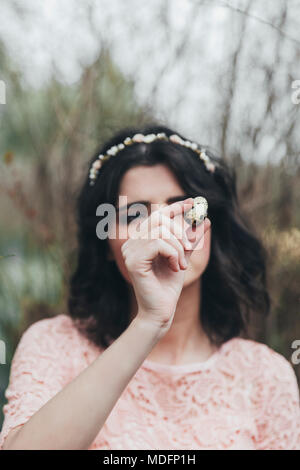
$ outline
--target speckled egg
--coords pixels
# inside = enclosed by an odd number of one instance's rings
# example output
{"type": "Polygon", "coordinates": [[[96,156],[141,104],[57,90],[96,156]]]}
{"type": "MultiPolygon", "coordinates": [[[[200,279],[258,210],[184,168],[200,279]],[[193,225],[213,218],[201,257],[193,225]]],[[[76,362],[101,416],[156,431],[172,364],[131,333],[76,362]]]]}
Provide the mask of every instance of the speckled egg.
{"type": "Polygon", "coordinates": [[[188,211],[184,214],[184,220],[190,224],[190,225],[194,224],[198,225],[207,217],[207,213],[208,205],[207,201],[204,197],[200,196],[195,198],[194,199],[194,203],[193,208],[188,211]]]}

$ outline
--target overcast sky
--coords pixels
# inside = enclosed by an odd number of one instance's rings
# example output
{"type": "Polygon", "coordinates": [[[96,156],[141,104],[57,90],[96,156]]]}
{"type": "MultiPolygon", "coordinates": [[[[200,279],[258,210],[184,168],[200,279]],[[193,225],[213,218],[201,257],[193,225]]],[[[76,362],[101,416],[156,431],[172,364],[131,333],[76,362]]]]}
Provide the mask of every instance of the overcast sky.
{"type": "MultiPolygon", "coordinates": [[[[155,0],[144,1],[138,0],[16,0],[1,0],[0,23],[0,36],[6,46],[12,60],[21,67],[25,83],[35,87],[43,86],[54,72],[61,82],[74,83],[79,79],[84,65],[92,63],[98,54],[104,39],[109,43],[112,56],[125,75],[134,77],[136,85],[135,89],[138,100],[146,103],[153,88],[158,84],[154,102],[158,115],[167,119],[170,125],[178,126],[191,137],[198,135],[200,126],[208,130],[203,134],[208,141],[214,141],[213,127],[206,124],[219,119],[218,109],[222,107],[222,91],[226,92],[230,84],[222,80],[222,75],[226,75],[229,62],[239,39],[242,14],[227,7],[227,5],[244,10],[249,0],[232,1],[212,0],[173,0],[169,1],[155,0]],[[23,13],[17,14],[15,4],[23,13]],[[184,42],[185,48],[179,49],[184,42]]],[[[250,20],[248,26],[254,41],[260,41],[263,47],[254,49],[264,61],[274,60],[277,30],[263,23],[268,21],[277,26],[281,8],[285,2],[281,0],[272,0],[252,1],[251,14],[262,20],[250,20]]],[[[300,48],[300,0],[288,0],[289,9],[285,28],[291,37],[299,40],[298,46],[292,41],[286,41],[284,54],[287,59],[286,69],[281,70],[279,86],[286,87],[286,79],[297,72],[289,68],[288,61],[293,62],[292,50],[296,47],[300,48]]],[[[250,79],[247,71],[239,96],[241,114],[245,103],[257,102],[249,111],[259,115],[264,104],[263,98],[258,104],[259,91],[263,78],[257,73],[250,79]]],[[[271,148],[274,142],[268,142],[271,148]]],[[[290,100],[287,96],[288,107],[290,100]]]]}

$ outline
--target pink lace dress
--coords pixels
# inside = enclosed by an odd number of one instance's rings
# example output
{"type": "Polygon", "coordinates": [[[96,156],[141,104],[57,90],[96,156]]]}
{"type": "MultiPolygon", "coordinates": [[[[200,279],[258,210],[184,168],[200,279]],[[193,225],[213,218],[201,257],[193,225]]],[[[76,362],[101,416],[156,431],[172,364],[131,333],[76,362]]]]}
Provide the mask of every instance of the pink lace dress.
{"type": "MultiPolygon", "coordinates": [[[[124,449],[128,450],[153,449],[300,449],[300,419],[299,392],[295,372],[289,361],[266,345],[249,339],[233,338],[225,343],[205,362],[182,365],[163,365],[146,359],[126,387],[102,428],[88,449],[124,449]]],[[[90,364],[102,351],[79,333],[68,316],[63,314],[50,319],[40,320],[29,327],[24,333],[15,352],[12,363],[9,384],[5,394],[8,401],[3,410],[5,418],[0,438],[0,449],[10,429],[24,423],[48,401],[90,364]]],[[[99,387],[104,386],[99,377],[99,387]]]]}

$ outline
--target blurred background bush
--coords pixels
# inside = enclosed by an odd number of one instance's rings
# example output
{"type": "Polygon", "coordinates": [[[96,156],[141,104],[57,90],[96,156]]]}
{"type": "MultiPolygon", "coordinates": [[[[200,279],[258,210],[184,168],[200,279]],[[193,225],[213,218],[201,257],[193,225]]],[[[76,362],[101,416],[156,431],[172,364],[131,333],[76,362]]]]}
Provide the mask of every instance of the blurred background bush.
{"type": "MultiPolygon", "coordinates": [[[[136,0],[120,1],[70,0],[47,2],[28,0],[1,0],[0,49],[0,79],[6,90],[5,103],[0,105],[1,134],[0,152],[0,338],[6,344],[6,364],[0,364],[0,409],[5,402],[4,393],[8,383],[11,360],[21,335],[28,326],[37,320],[66,312],[67,280],[74,267],[76,248],[74,206],[76,192],[87,167],[87,162],[97,147],[116,130],[123,126],[149,123],[155,119],[177,129],[191,139],[211,146],[237,169],[240,202],[270,254],[268,280],[272,301],[271,314],[265,323],[253,318],[251,337],[267,344],[291,361],[293,340],[300,339],[299,305],[300,265],[300,180],[299,153],[300,95],[295,81],[300,79],[300,5],[298,1],[244,0],[231,2],[183,0],[141,2],[136,0]]],[[[293,365],[300,382],[300,365],[293,365]]],[[[4,417],[0,413],[0,428],[4,417]]]]}

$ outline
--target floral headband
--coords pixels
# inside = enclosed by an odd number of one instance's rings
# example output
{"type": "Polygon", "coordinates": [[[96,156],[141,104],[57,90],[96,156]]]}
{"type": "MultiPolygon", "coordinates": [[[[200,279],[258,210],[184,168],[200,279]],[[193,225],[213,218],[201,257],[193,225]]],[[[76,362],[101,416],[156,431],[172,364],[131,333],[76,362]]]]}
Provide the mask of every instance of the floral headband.
{"type": "Polygon", "coordinates": [[[104,155],[100,154],[94,162],[90,170],[89,177],[90,181],[90,185],[94,185],[96,179],[99,171],[104,161],[108,160],[112,156],[116,155],[120,151],[124,149],[125,147],[135,143],[150,143],[154,141],[161,140],[171,141],[172,142],[186,147],[191,149],[197,153],[200,160],[202,160],[207,170],[212,173],[215,171],[216,165],[211,160],[205,152],[205,149],[199,148],[197,144],[188,140],[184,140],[176,134],[174,134],[168,137],[165,133],[159,133],[157,134],[150,134],[146,135],[140,134],[135,134],[132,138],[128,137],[121,143],[117,145],[112,146],[104,155]]]}

